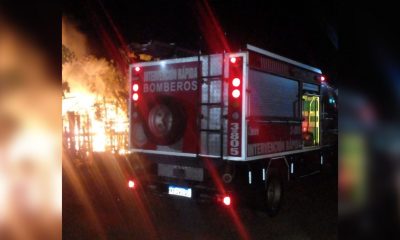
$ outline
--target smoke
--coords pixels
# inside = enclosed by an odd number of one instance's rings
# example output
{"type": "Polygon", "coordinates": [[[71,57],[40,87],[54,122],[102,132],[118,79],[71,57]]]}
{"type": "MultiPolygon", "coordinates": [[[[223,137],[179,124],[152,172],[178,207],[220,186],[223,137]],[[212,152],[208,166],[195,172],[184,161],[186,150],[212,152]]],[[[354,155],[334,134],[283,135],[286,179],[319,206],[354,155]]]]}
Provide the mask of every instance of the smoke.
{"type": "MultiPolygon", "coordinates": [[[[76,97],[84,95],[88,96],[90,95],[93,101],[102,101],[106,99],[113,102],[126,113],[127,107],[126,101],[128,93],[125,81],[126,81],[121,74],[112,63],[103,58],[96,58],[92,56],[89,56],[82,59],[79,59],[68,62],[63,65],[63,81],[67,87],[67,92],[65,95],[68,97],[76,97]]],[[[68,110],[67,108],[62,110],[68,110]]]]}
{"type": "Polygon", "coordinates": [[[63,121],[63,126],[66,146],[71,156],[80,155],[80,152],[85,152],[88,156],[90,151],[99,151],[101,152],[110,150],[115,151],[125,151],[125,143],[117,142],[112,139],[117,137],[108,133],[111,133],[127,136],[127,108],[128,90],[126,78],[123,73],[118,70],[113,61],[102,58],[95,57],[88,46],[87,36],[78,30],[77,25],[71,23],[64,16],[63,21],[62,53],[63,61],[62,69],[63,89],[62,111],[63,121]],[[87,137],[84,133],[89,133],[91,136],[87,143],[78,140],[87,137]]]}
{"type": "Polygon", "coordinates": [[[89,54],[90,54],[90,49],[88,43],[87,37],[81,32],[77,29],[77,25],[71,22],[67,17],[63,16],[62,19],[62,44],[72,51],[76,56],[76,57],[81,58],[89,54]]]}
{"type": "Polygon", "coordinates": [[[98,58],[91,54],[91,50],[88,46],[87,36],[78,30],[77,25],[73,24],[65,17],[62,18],[62,34],[63,54],[63,61],[62,76],[68,92],[83,92],[90,93],[96,97],[107,98],[112,98],[125,112],[127,108],[126,101],[128,94],[128,88],[126,78],[117,68],[113,62],[103,58],[98,58]]]}
{"type": "Polygon", "coordinates": [[[65,63],[63,67],[63,81],[69,83],[69,87],[71,92],[80,92],[85,91],[93,93],[96,95],[98,95],[106,97],[110,97],[110,92],[106,91],[107,89],[107,83],[111,83],[115,79],[119,78],[118,74],[110,63],[104,59],[98,59],[92,56],[91,56],[65,63]]]}

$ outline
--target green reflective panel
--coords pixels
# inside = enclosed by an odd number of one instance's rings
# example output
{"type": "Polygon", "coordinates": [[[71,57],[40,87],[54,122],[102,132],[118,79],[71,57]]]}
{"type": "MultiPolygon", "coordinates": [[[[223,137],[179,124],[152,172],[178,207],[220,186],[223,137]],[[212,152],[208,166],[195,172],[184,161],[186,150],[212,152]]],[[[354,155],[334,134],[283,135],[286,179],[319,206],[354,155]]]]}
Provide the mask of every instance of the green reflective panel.
{"type": "Polygon", "coordinates": [[[320,104],[320,100],[319,96],[311,96],[303,95],[302,100],[303,98],[303,108],[302,112],[303,120],[302,126],[304,135],[311,139],[305,139],[309,142],[305,145],[310,145],[310,140],[312,143],[312,145],[318,145],[320,141],[320,125],[319,120],[320,104]]]}

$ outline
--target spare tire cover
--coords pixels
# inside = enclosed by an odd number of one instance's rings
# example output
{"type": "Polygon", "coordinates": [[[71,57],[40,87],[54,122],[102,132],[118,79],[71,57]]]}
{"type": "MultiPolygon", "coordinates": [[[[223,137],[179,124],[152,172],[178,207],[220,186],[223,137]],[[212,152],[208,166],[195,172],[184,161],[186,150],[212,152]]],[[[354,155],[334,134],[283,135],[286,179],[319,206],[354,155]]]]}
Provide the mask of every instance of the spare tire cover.
{"type": "Polygon", "coordinates": [[[170,145],[176,142],[182,138],[184,131],[186,127],[186,119],[185,112],[182,105],[171,97],[167,97],[158,99],[149,105],[149,110],[147,116],[146,115],[147,120],[145,126],[146,135],[156,144],[161,145],[170,145]]]}

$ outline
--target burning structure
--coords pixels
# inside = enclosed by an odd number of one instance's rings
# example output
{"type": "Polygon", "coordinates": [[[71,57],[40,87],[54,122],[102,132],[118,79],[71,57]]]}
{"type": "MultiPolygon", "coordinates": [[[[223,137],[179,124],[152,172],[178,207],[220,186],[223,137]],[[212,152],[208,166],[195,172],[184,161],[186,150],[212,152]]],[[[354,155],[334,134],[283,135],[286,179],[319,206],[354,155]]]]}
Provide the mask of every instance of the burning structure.
{"type": "Polygon", "coordinates": [[[125,154],[128,148],[128,117],[127,113],[129,93],[127,70],[130,63],[158,59],[195,55],[197,53],[177,47],[173,44],[167,44],[156,41],[143,44],[132,43],[119,50],[117,58],[115,62],[93,56],[88,46],[88,40],[84,34],[79,31],[77,27],[63,17],[62,50],[62,64],[63,92],[62,108],[63,130],[63,145],[72,157],[82,159],[87,157],[93,152],[108,152],[120,154],[125,154]]]}
{"type": "Polygon", "coordinates": [[[63,45],[63,66],[62,70],[63,82],[63,96],[62,107],[63,129],[63,143],[72,155],[81,158],[87,157],[92,152],[110,152],[123,154],[127,151],[128,138],[127,123],[128,125],[127,108],[127,98],[128,90],[126,84],[126,79],[122,73],[114,66],[113,62],[91,56],[77,58],[71,50],[63,45]]]}

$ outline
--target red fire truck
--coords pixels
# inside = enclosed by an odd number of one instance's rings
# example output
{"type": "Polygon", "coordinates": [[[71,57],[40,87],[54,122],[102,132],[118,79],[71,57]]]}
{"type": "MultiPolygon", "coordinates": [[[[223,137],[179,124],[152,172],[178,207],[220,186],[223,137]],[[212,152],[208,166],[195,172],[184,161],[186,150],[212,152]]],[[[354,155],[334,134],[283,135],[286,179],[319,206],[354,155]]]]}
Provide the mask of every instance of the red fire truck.
{"type": "Polygon", "coordinates": [[[300,177],[319,172],[331,156],[336,156],[337,148],[337,93],[325,83],[325,78],[319,69],[298,62],[247,44],[247,50],[238,52],[205,55],[131,64],[130,69],[130,99],[129,103],[130,129],[130,157],[132,165],[141,166],[129,180],[129,186],[133,188],[137,186],[169,195],[195,199],[213,199],[227,206],[239,201],[248,200],[257,200],[270,215],[275,215],[281,206],[284,182],[300,177]]]}

